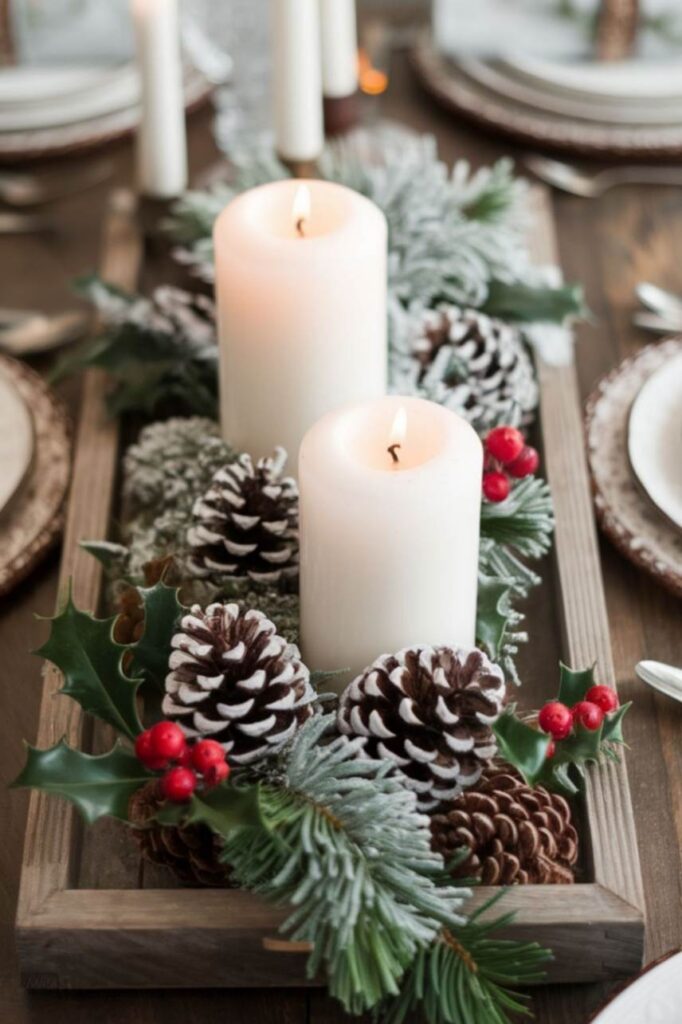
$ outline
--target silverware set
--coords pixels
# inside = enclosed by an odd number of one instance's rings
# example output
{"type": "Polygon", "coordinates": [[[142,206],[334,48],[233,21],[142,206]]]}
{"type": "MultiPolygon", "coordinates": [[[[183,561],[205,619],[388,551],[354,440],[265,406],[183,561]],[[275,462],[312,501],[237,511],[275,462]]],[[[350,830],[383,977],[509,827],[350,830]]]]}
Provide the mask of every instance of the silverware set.
{"type": "Polygon", "coordinates": [[[537,178],[557,189],[582,198],[597,198],[612,188],[623,185],[634,184],[682,186],[682,169],[674,167],[628,166],[612,168],[596,172],[588,172],[564,162],[536,155],[526,157],[525,164],[537,178]]]}

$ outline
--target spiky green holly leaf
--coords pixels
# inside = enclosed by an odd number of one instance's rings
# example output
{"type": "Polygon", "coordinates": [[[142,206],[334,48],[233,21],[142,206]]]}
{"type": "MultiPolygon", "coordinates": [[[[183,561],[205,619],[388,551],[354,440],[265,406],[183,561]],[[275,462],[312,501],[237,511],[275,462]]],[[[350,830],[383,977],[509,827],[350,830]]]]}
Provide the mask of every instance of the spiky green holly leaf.
{"type": "Polygon", "coordinates": [[[89,825],[104,816],[113,816],[124,821],[128,820],[128,804],[132,795],[153,777],[141,764],[134,754],[119,743],[109,752],[98,756],[89,755],[73,749],[63,739],[47,751],[28,746],[27,764],[14,783],[13,787],[34,788],[67,799],[75,805],[89,825]]]}
{"type": "Polygon", "coordinates": [[[560,682],[557,700],[569,707],[584,699],[587,692],[595,683],[594,675],[595,669],[594,665],[586,669],[580,670],[574,670],[560,662],[560,682]]]}
{"type": "Polygon", "coordinates": [[[617,709],[605,717],[602,729],[602,740],[608,743],[624,745],[624,740],[622,728],[623,720],[625,715],[631,706],[631,702],[628,702],[617,709]]]}
{"type": "Polygon", "coordinates": [[[226,783],[205,793],[195,794],[186,804],[166,804],[156,814],[156,820],[163,825],[178,825],[203,824],[225,839],[237,828],[246,827],[263,829],[269,827],[263,814],[260,798],[260,790],[258,786],[238,787],[226,783]]]}
{"type": "Polygon", "coordinates": [[[165,677],[167,673],[172,637],[175,633],[178,620],[184,609],[178,598],[178,589],[167,585],[162,580],[150,588],[139,588],[144,608],[144,631],[142,637],[132,648],[134,673],[142,673],[158,692],[163,693],[165,677]]]}
{"type": "Polygon", "coordinates": [[[505,320],[528,322],[544,321],[562,323],[568,316],[583,316],[586,311],[582,286],[573,284],[556,287],[540,285],[530,285],[519,281],[509,282],[494,280],[489,285],[487,297],[481,309],[489,315],[505,320]]]}
{"type": "Polygon", "coordinates": [[[76,608],[69,592],[63,608],[51,621],[50,637],[36,653],[52,662],[63,673],[64,683],[60,692],[77,701],[85,711],[97,717],[132,739],[142,730],[136,707],[136,695],[142,678],[129,678],[122,669],[122,658],[128,648],[113,640],[113,626],[116,617],[101,620],[76,608]]]}
{"type": "Polygon", "coordinates": [[[530,785],[534,785],[543,773],[546,762],[550,739],[547,735],[527,724],[517,717],[513,706],[499,717],[492,727],[497,740],[498,746],[503,758],[518,769],[530,785]]]}
{"type": "Polygon", "coordinates": [[[505,635],[509,627],[511,611],[510,602],[510,586],[502,580],[479,575],[479,581],[476,620],[476,639],[478,644],[484,648],[493,661],[497,661],[501,652],[505,635]]]}

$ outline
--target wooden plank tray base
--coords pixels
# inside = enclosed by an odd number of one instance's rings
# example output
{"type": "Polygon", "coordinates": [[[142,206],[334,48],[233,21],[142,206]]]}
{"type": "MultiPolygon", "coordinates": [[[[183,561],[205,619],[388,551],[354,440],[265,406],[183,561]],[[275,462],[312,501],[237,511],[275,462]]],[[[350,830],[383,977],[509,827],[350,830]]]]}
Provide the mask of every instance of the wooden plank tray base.
{"type": "MultiPolygon", "coordinates": [[[[243,891],[174,888],[159,870],[139,863],[135,849],[121,825],[107,822],[85,832],[70,804],[33,792],[30,802],[17,917],[17,940],[24,984],[36,988],[272,987],[305,985],[305,948],[277,937],[283,914],[243,891]]],[[[623,762],[589,771],[586,785],[583,836],[585,881],[572,886],[527,886],[510,889],[498,907],[518,912],[506,935],[543,943],[555,952],[547,977],[552,982],[594,981],[633,974],[641,966],[644,930],[642,885],[626,770],[623,762]]],[[[531,602],[529,617],[532,644],[524,654],[531,699],[542,701],[555,681],[559,655],[577,667],[598,661],[600,681],[614,686],[614,673],[584,448],[579,394],[574,364],[552,365],[538,360],[545,469],[554,495],[557,522],[554,571],[558,597],[545,587],[531,602]],[[554,636],[538,637],[538,627],[552,631],[554,618],[560,621],[563,642],[554,636]]],[[[60,580],[74,579],[74,598],[81,607],[98,608],[102,579],[98,564],[78,548],[80,538],[107,536],[120,445],[117,426],[105,413],[106,380],[98,371],[86,373],[60,580]]],[[[119,195],[112,204],[105,233],[102,273],[111,282],[130,289],[135,285],[141,252],[130,198],[119,195]]],[[[80,709],[72,701],[53,698],[61,678],[51,667],[46,668],[37,744],[48,747],[64,734],[74,746],[86,738],[80,709]]],[[[533,194],[535,209],[533,248],[539,262],[557,262],[548,193],[538,188],[533,194]]],[[[109,745],[105,729],[91,736],[93,751],[109,745]]],[[[472,903],[480,906],[494,891],[483,886],[475,892],[472,903]]]]}

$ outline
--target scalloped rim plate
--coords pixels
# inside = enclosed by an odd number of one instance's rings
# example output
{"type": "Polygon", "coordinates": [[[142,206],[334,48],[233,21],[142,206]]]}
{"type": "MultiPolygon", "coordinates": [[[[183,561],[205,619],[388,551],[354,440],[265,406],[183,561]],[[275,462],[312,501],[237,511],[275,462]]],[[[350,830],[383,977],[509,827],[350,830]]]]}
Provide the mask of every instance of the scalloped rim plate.
{"type": "Polygon", "coordinates": [[[682,354],[666,361],[642,386],[631,407],[628,428],[628,452],[632,468],[639,482],[651,500],[677,527],[682,528],[682,354]]]}

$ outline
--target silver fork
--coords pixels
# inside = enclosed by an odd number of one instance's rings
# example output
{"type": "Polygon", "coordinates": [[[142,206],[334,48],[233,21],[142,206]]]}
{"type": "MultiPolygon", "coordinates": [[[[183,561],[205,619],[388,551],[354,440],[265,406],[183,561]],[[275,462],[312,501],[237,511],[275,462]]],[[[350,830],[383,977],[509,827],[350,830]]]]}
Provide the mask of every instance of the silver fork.
{"type": "Polygon", "coordinates": [[[620,167],[592,173],[585,172],[571,165],[552,159],[539,156],[528,156],[525,160],[525,164],[539,179],[552,186],[573,195],[585,198],[595,198],[614,187],[627,184],[645,184],[682,186],[682,169],[673,167],[658,167],[640,166],[620,167]]]}
{"type": "Polygon", "coordinates": [[[0,234],[22,234],[38,232],[46,232],[54,229],[53,223],[46,217],[42,215],[18,213],[0,212],[0,234]]]}

